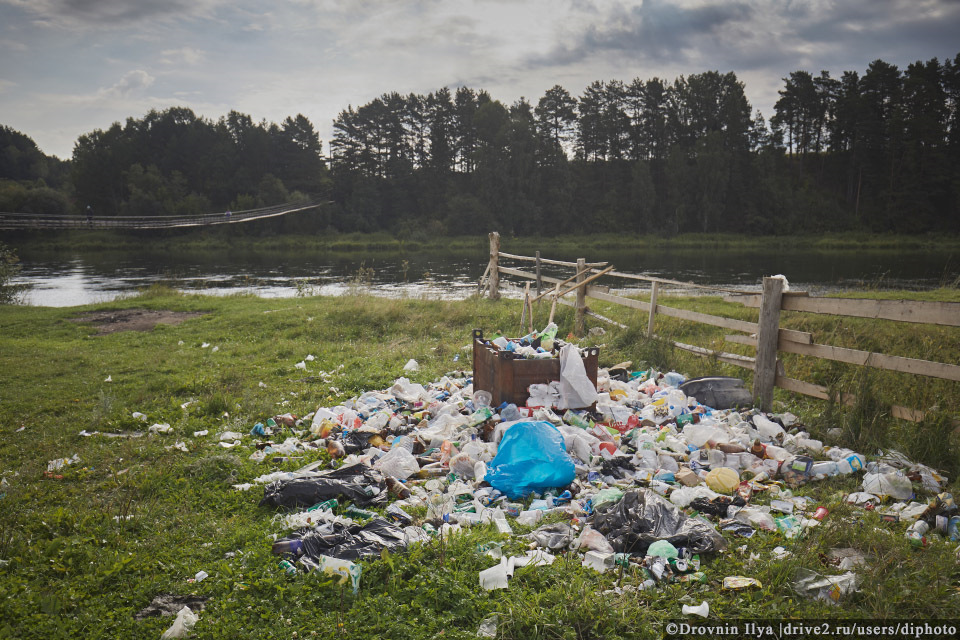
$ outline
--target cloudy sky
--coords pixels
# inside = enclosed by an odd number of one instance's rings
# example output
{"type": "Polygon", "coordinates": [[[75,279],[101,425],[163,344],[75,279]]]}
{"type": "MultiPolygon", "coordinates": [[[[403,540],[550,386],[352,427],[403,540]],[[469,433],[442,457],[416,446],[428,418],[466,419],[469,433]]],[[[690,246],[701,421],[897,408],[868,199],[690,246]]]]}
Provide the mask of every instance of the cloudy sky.
{"type": "Polygon", "coordinates": [[[332,119],[349,104],[360,105],[387,91],[426,93],[444,86],[482,88],[507,104],[523,96],[535,104],[545,90],[559,83],[576,96],[593,80],[667,78],[710,70],[734,71],[745,84],[750,103],[769,117],[784,76],[795,70],[861,71],[877,57],[903,67],[917,60],[954,58],[960,51],[960,0],[273,0],[0,0],[0,122],[32,137],[44,152],[68,158],[78,135],[157,109],[181,104],[213,120],[233,109],[273,122],[301,112],[314,122],[327,149],[332,119]]]}

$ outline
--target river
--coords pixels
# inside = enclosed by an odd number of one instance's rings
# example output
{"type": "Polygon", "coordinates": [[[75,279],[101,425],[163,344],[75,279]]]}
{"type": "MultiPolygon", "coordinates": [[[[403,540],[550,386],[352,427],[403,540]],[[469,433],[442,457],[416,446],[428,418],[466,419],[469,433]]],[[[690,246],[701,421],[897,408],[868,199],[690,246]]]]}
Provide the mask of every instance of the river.
{"type": "MultiPolygon", "coordinates": [[[[54,253],[20,250],[22,271],[17,281],[31,285],[24,302],[42,306],[75,306],[108,301],[160,282],[184,291],[218,295],[247,292],[266,297],[291,297],[300,294],[340,295],[361,290],[377,295],[399,297],[464,298],[472,292],[488,261],[485,252],[470,254],[443,252],[330,254],[294,251],[281,254],[271,251],[180,253],[141,251],[122,251],[54,253]]],[[[589,261],[608,260],[620,271],[705,284],[758,290],[763,275],[784,274],[793,289],[819,293],[865,288],[923,290],[955,282],[960,276],[960,256],[938,251],[788,250],[711,250],[621,251],[583,256],[589,261]]],[[[546,240],[540,254],[553,259],[573,260],[577,257],[551,251],[546,240]]],[[[614,288],[636,286],[632,281],[606,279],[602,282],[614,288]]],[[[532,270],[533,264],[502,260],[503,265],[532,270]]],[[[567,277],[572,271],[554,268],[543,273],[567,277]]]]}

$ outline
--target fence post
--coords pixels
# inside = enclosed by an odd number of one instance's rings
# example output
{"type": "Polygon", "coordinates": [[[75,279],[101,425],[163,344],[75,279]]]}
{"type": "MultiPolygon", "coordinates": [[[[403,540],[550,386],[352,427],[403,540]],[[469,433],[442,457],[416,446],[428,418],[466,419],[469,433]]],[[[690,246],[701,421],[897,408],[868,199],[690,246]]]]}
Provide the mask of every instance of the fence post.
{"type": "Polygon", "coordinates": [[[657,302],[658,290],[658,282],[653,282],[652,286],[647,332],[648,339],[654,335],[654,326],[657,302]]]}
{"type": "Polygon", "coordinates": [[[772,410],[773,393],[775,384],[779,330],[779,321],[782,299],[783,280],[779,278],[764,277],[758,328],[753,394],[755,403],[759,404],[763,412],[772,410]]]}
{"type": "Polygon", "coordinates": [[[541,272],[541,260],[540,251],[538,250],[535,255],[536,259],[536,266],[535,270],[536,278],[536,295],[539,297],[541,294],[542,287],[541,272]]]}
{"type": "MultiPolygon", "coordinates": [[[[582,337],[585,333],[585,325],[586,303],[585,287],[581,286],[577,290],[575,325],[575,335],[582,337]]],[[[577,263],[577,275],[576,282],[581,283],[586,277],[586,271],[585,258],[578,258],[577,263]]]]}
{"type": "Polygon", "coordinates": [[[490,250],[489,266],[490,268],[489,280],[490,284],[489,299],[496,300],[500,299],[499,284],[499,260],[500,236],[498,232],[494,231],[489,234],[490,250]]]}

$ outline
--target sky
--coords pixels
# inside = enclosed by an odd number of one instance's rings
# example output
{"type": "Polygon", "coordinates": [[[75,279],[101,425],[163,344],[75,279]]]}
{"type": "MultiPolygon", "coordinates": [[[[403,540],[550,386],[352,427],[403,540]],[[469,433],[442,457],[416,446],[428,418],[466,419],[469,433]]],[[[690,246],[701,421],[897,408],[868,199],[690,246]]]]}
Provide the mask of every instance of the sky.
{"type": "Polygon", "coordinates": [[[523,97],[535,104],[547,89],[559,84],[576,97],[594,80],[667,79],[713,70],[735,73],[743,83],[751,105],[769,119],[784,77],[795,70],[863,73],[869,63],[879,58],[903,68],[918,60],[955,58],[960,52],[960,0],[272,0],[0,0],[0,122],[33,138],[43,152],[67,159],[80,135],[172,106],[189,106],[196,114],[215,120],[233,110],[275,123],[301,112],[313,122],[327,151],[334,117],[349,105],[360,106],[386,92],[417,93],[466,86],[486,91],[507,105],[523,97]]]}

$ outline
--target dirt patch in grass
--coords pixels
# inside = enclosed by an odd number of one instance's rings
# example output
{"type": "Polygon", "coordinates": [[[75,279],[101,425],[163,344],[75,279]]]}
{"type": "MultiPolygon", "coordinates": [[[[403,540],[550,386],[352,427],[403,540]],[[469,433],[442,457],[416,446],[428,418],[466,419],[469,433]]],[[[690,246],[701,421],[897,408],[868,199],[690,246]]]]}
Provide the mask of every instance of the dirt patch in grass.
{"type": "Polygon", "coordinates": [[[98,327],[97,335],[104,335],[121,331],[151,331],[157,324],[176,325],[186,320],[204,315],[204,312],[180,312],[164,310],[128,309],[124,310],[90,312],[72,319],[75,322],[86,322],[98,327]]]}

